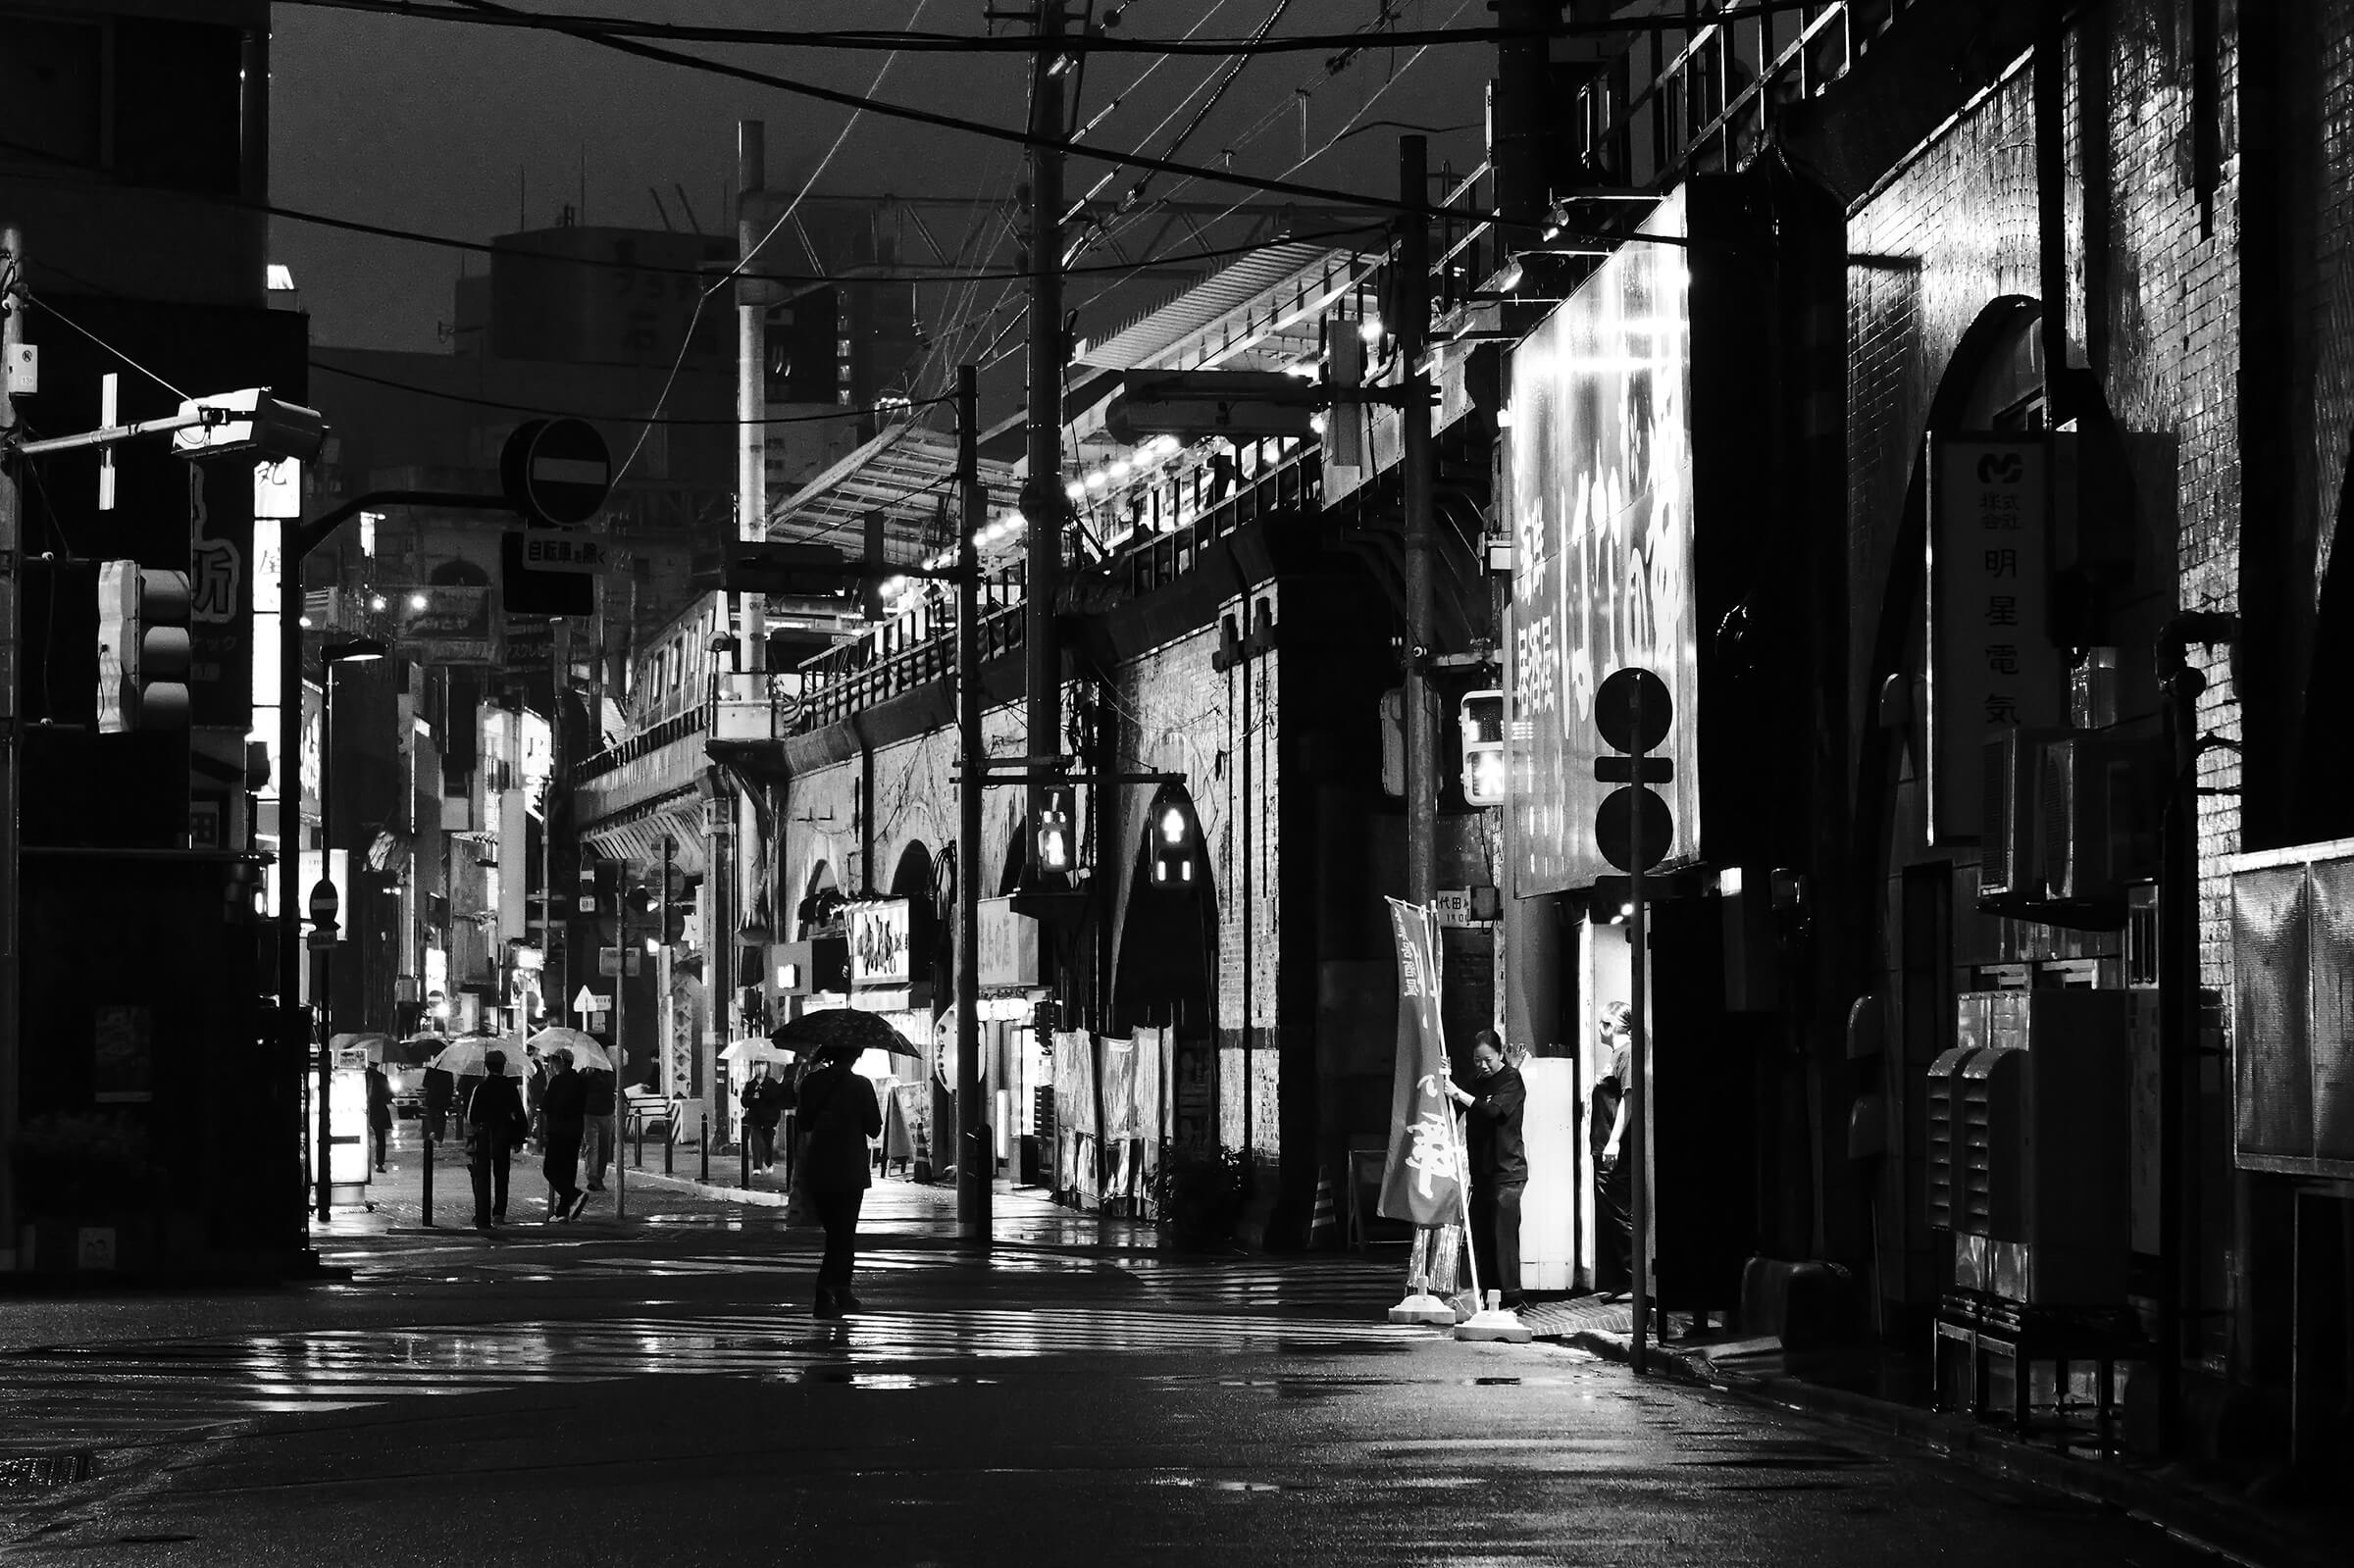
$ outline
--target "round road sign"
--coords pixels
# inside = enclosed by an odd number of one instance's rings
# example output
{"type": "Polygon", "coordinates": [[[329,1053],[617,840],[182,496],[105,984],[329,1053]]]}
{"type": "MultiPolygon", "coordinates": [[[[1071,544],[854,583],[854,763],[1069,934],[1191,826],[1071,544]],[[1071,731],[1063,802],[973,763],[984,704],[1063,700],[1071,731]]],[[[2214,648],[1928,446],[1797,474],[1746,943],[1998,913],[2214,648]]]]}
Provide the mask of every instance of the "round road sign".
{"type": "Polygon", "coordinates": [[[1598,847],[1606,861],[1625,873],[1648,870],[1664,858],[1673,838],[1673,818],[1667,803],[1647,785],[1615,788],[1605,798],[1597,812],[1595,827],[1598,847]],[[1638,832],[1640,856],[1638,864],[1638,832]]]}
{"type": "Polygon", "coordinates": [[[1619,669],[1605,679],[1595,693],[1595,722],[1605,741],[1614,750],[1621,752],[1656,751],[1665,736],[1673,718],[1673,699],[1663,682],[1647,669],[1629,666],[1619,669]],[[1635,713],[1639,702],[1640,720],[1635,713]]]}
{"type": "Polygon", "coordinates": [[[604,505],[612,485],[612,469],[609,451],[601,435],[585,421],[570,418],[530,421],[518,427],[505,443],[501,456],[502,486],[509,499],[528,516],[551,524],[567,526],[588,522],[604,505]]]}

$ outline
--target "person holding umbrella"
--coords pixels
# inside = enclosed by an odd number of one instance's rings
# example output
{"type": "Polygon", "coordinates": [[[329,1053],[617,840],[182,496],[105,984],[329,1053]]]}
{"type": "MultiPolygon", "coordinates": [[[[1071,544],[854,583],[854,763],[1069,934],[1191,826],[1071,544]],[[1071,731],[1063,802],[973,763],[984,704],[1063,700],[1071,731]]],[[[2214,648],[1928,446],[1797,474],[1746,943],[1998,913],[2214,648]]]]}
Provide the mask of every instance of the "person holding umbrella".
{"type": "Polygon", "coordinates": [[[476,1206],[475,1229],[485,1231],[505,1218],[512,1150],[524,1141],[530,1128],[516,1078],[509,1075],[506,1054],[499,1049],[486,1049],[480,1056],[485,1076],[468,1099],[466,1116],[470,1171],[476,1206]]]}
{"type": "Polygon", "coordinates": [[[816,1281],[814,1316],[837,1319],[862,1306],[849,1289],[853,1272],[858,1216],[872,1176],[867,1139],[880,1134],[883,1114],[871,1084],[852,1070],[864,1047],[851,1040],[820,1046],[797,1089],[798,1112],[807,1140],[799,1172],[803,1191],[824,1230],[826,1244],[816,1281]]]}
{"type": "Polygon", "coordinates": [[[587,1086],[583,1076],[573,1071],[570,1051],[556,1047],[543,1057],[548,1077],[540,1096],[543,1171],[550,1189],[549,1210],[545,1223],[567,1222],[576,1217],[587,1198],[577,1184],[577,1172],[585,1131],[587,1086]]]}

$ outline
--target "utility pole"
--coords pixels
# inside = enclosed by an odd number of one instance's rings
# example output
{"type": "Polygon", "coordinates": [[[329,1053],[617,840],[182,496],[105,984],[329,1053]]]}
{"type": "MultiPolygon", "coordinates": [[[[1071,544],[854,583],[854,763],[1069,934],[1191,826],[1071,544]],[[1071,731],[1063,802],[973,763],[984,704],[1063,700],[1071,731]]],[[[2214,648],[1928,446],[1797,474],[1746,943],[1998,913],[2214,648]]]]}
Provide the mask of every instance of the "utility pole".
{"type": "Polygon", "coordinates": [[[1061,564],[1065,500],[1060,476],[1064,352],[1060,221],[1063,208],[1064,63],[1059,46],[1065,24],[1063,0],[1038,0],[1034,14],[1038,47],[1033,61],[1028,244],[1030,280],[1027,471],[1020,506],[1026,522],[1025,689],[1027,705],[1027,755],[1032,759],[1025,798],[1026,819],[1033,829],[1028,854],[1033,884],[1038,876],[1035,827],[1043,819],[1048,773],[1040,759],[1059,758],[1062,747],[1059,691],[1060,662],[1054,618],[1061,564]]]}
{"type": "Polygon", "coordinates": [[[1428,908],[1436,896],[1437,737],[1429,679],[1434,636],[1434,456],[1428,389],[1421,363],[1427,344],[1429,306],[1426,145],[1422,136],[1405,136],[1400,141],[1400,198],[1404,210],[1393,297],[1400,317],[1393,328],[1404,369],[1402,426],[1407,636],[1405,697],[1408,901],[1428,908]]]}
{"type": "Polygon", "coordinates": [[[985,522],[986,501],[978,474],[978,402],[976,367],[968,363],[958,368],[956,401],[960,504],[958,523],[955,655],[960,755],[956,877],[958,903],[954,968],[955,987],[958,1234],[960,1240],[986,1249],[991,1239],[994,1164],[983,1105],[979,1019],[979,908],[985,754],[982,728],[977,533],[985,522]]]}
{"type": "MultiPolygon", "coordinates": [[[[22,533],[19,494],[11,467],[0,462],[0,1151],[11,1145],[18,1119],[21,1023],[19,998],[20,945],[20,793],[24,730],[20,690],[21,611],[19,602],[22,533]]],[[[17,423],[11,379],[24,338],[25,270],[23,233],[13,225],[0,229],[0,431],[13,430],[17,423]]],[[[10,1161],[0,1156],[0,1274],[15,1270],[18,1230],[10,1161]]]]}
{"type": "MultiPolygon", "coordinates": [[[[764,122],[746,120],[739,123],[739,258],[737,285],[739,337],[739,530],[742,540],[764,540],[768,508],[765,462],[766,312],[776,292],[769,282],[751,278],[767,230],[764,122]]],[[[724,771],[713,769],[712,780],[723,790],[711,804],[712,819],[728,828],[708,845],[708,863],[727,915],[707,933],[709,1027],[693,1048],[695,1086],[707,1111],[726,1118],[717,1101],[717,1052],[735,1030],[739,928],[746,925],[754,905],[753,869],[761,837],[752,791],[731,787],[724,771]]],[[[750,592],[740,597],[738,670],[766,681],[765,595],[750,592]]]]}
{"type": "MultiPolygon", "coordinates": [[[[735,284],[738,303],[739,538],[754,541],[764,538],[767,508],[765,458],[765,327],[770,285],[750,277],[764,236],[765,123],[747,120],[739,122],[739,260],[735,284]]],[[[764,670],[765,607],[761,594],[740,595],[737,616],[742,669],[764,670]]]]}

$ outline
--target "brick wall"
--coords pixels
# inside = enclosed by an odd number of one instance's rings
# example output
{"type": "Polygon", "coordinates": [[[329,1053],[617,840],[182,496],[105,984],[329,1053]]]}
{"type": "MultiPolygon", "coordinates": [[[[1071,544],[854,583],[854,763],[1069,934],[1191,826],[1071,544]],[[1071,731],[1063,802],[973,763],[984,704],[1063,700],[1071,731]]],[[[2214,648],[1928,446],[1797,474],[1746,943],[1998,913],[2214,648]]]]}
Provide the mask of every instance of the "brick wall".
{"type": "MultiPolygon", "coordinates": [[[[1222,673],[1211,664],[1219,638],[1214,627],[1178,639],[1114,667],[1101,690],[1102,719],[1116,737],[1114,763],[1120,771],[1182,773],[1200,824],[1215,900],[1217,946],[1211,965],[1219,1071],[1219,1140],[1271,1163],[1279,1154],[1282,1077],[1277,1043],[1279,958],[1278,713],[1281,685],[1276,656],[1264,653],[1222,673]]],[[[884,889],[908,846],[920,844],[934,854],[956,838],[955,732],[941,730],[879,749],[874,756],[874,885],[884,889]]],[[[856,800],[859,761],[855,758],[794,778],[787,787],[782,873],[789,906],[806,894],[821,863],[847,892],[860,886],[856,800]]],[[[1142,833],[1157,785],[1124,784],[1094,823],[1099,837],[1085,849],[1098,877],[1110,879],[1105,901],[1116,933],[1132,892],[1142,833]]],[[[981,886],[986,897],[998,889],[1021,828],[1021,791],[993,788],[986,802],[981,886]]],[[[1022,708],[1010,704],[985,713],[985,741],[995,755],[1019,755],[1027,748],[1022,708]]],[[[1272,606],[1278,590],[1268,586],[1255,595],[1272,606]]],[[[1083,820],[1092,806],[1083,790],[1078,804],[1083,820]]]]}
{"type": "MultiPolygon", "coordinates": [[[[1280,921],[1277,744],[1280,684],[1277,658],[1263,653],[1221,672],[1211,664],[1219,634],[1212,627],[1119,665],[1107,689],[1108,718],[1122,738],[1119,766],[1139,771],[1183,773],[1200,823],[1216,899],[1218,947],[1213,968],[1215,1028],[1219,1053],[1218,1139],[1269,1162],[1281,1152],[1279,1115],[1282,1087],[1276,1042],[1280,921]]],[[[1136,866],[1136,845],[1156,786],[1125,784],[1110,844],[1117,850],[1116,909],[1125,910],[1136,866]]],[[[1259,589],[1254,599],[1273,606],[1277,589],[1259,589]]],[[[1240,620],[1240,601],[1226,608],[1240,620]]]]}

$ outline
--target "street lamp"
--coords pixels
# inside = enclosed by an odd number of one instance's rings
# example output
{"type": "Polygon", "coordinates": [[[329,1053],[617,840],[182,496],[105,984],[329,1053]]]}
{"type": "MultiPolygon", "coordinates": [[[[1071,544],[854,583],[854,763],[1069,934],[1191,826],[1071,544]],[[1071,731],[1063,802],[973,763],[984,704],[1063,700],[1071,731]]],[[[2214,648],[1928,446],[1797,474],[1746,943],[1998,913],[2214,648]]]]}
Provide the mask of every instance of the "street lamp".
{"type": "MultiPolygon", "coordinates": [[[[358,638],[327,643],[321,654],[323,691],[320,749],[320,818],[321,877],[309,895],[314,928],[309,937],[314,956],[313,987],[319,1018],[318,1097],[317,1217],[324,1222],[329,1217],[333,1183],[331,1121],[331,1095],[333,1061],[331,970],[333,948],[337,936],[338,897],[333,882],[332,795],[334,673],[338,666],[378,662],[387,656],[387,644],[376,639],[358,638]]],[[[299,818],[298,796],[293,811],[285,816],[299,818]]],[[[289,836],[281,826],[281,845],[289,836]]]]}

